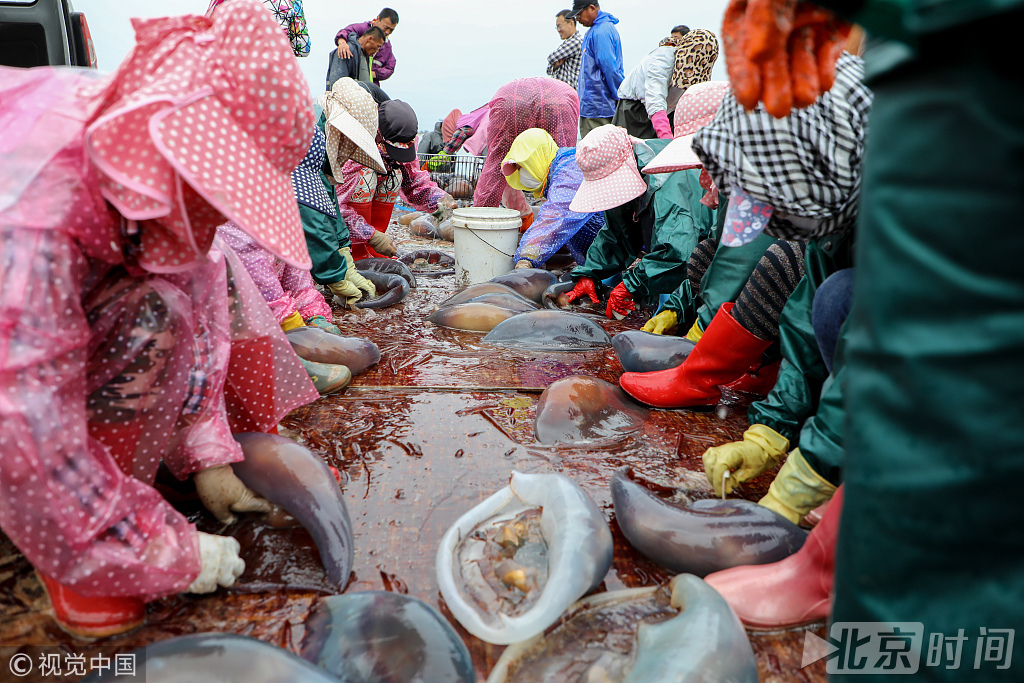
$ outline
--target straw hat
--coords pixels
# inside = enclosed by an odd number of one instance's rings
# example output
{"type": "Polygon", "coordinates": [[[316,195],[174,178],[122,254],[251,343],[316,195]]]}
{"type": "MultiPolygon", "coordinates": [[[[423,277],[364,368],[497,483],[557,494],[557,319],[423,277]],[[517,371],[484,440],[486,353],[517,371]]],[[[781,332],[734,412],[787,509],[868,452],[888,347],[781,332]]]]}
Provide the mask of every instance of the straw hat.
{"type": "Polygon", "coordinates": [[[334,176],[340,179],[344,162],[350,159],[379,173],[387,173],[375,141],[378,124],[378,108],[372,96],[353,79],[346,77],[336,81],[330,90],[319,96],[318,101],[326,116],[326,153],[334,176]]]}
{"type": "Polygon", "coordinates": [[[286,38],[265,7],[253,0],[238,0],[224,4],[212,18],[193,16],[133,20],[137,45],[118,69],[104,84],[104,102],[86,128],[86,154],[99,171],[102,194],[128,221],[140,221],[133,251],[140,266],[155,272],[172,272],[187,269],[208,251],[218,225],[230,219],[263,246],[289,264],[308,269],[310,261],[289,175],[308,150],[313,121],[310,93],[286,38]]]}
{"type": "Polygon", "coordinates": [[[590,213],[603,211],[620,206],[644,193],[648,189],[637,168],[630,136],[625,129],[608,123],[594,129],[577,145],[575,160],[582,172],[584,179],[569,207],[572,212],[590,213]]]}
{"type": "Polygon", "coordinates": [[[674,113],[675,122],[674,139],[642,169],[644,174],[668,173],[702,166],[702,162],[692,150],[693,138],[698,130],[712,121],[730,87],[727,81],[707,81],[688,88],[678,100],[674,113]]]}

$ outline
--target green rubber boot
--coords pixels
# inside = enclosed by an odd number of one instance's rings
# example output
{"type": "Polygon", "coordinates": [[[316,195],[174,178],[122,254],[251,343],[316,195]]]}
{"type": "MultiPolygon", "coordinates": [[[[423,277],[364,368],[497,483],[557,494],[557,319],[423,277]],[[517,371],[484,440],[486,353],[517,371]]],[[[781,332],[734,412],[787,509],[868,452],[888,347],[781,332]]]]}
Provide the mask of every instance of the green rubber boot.
{"type": "Polygon", "coordinates": [[[302,364],[306,370],[315,387],[321,396],[328,395],[344,388],[348,385],[352,377],[350,370],[345,365],[336,365],[313,362],[300,358],[302,364]]]}

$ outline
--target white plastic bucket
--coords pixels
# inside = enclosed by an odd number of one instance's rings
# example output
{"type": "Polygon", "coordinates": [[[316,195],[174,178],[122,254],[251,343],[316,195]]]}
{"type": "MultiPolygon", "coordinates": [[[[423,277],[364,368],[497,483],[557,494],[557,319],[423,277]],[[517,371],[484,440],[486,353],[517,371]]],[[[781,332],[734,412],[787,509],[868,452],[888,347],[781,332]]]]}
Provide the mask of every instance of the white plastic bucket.
{"type": "Polygon", "coordinates": [[[451,221],[454,229],[454,238],[456,283],[461,286],[484,282],[514,270],[514,254],[518,244],[520,226],[522,222],[518,211],[502,208],[480,207],[469,207],[454,210],[451,221]]]}

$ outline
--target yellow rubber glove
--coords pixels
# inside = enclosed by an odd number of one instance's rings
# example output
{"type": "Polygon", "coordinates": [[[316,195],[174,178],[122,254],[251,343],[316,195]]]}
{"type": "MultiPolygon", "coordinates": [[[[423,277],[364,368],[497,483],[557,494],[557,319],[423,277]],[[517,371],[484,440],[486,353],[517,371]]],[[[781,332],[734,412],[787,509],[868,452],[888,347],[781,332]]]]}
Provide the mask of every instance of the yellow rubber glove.
{"type": "Polygon", "coordinates": [[[343,280],[335,283],[331,283],[327,285],[334,295],[345,302],[346,304],[351,306],[361,300],[362,296],[362,292],[354,285],[346,280],[343,280]]]}
{"type": "Polygon", "coordinates": [[[373,234],[368,241],[370,247],[384,257],[389,257],[394,256],[397,252],[391,239],[383,232],[375,230],[373,234]]]}
{"type": "Polygon", "coordinates": [[[692,326],[686,335],[686,338],[696,343],[700,340],[704,333],[700,326],[699,319],[694,322],[692,326]]]}
{"type": "Polygon", "coordinates": [[[830,499],[835,492],[837,487],[821,477],[807,462],[798,448],[791,453],[770,487],[768,492],[758,503],[763,506],[773,510],[796,524],[809,512],[830,499]]]}
{"type": "Polygon", "coordinates": [[[376,294],[375,286],[368,280],[357,272],[351,252],[350,247],[344,247],[338,250],[346,260],[347,264],[345,279],[346,280],[365,293],[365,298],[374,298],[376,294]]]}
{"type": "Polygon", "coordinates": [[[678,326],[678,316],[676,312],[671,310],[666,309],[647,321],[641,329],[643,331],[661,335],[674,333],[678,326]]]}
{"type": "Polygon", "coordinates": [[[742,440],[710,448],[702,455],[705,471],[717,495],[730,494],[737,485],[756,477],[778,464],[789,448],[789,440],[763,424],[753,424],[745,432],[742,440]],[[727,470],[731,475],[723,481],[723,476],[727,470]]]}
{"type": "Polygon", "coordinates": [[[283,320],[281,324],[282,329],[286,332],[297,328],[305,326],[305,324],[300,314],[296,311],[283,320]]]}

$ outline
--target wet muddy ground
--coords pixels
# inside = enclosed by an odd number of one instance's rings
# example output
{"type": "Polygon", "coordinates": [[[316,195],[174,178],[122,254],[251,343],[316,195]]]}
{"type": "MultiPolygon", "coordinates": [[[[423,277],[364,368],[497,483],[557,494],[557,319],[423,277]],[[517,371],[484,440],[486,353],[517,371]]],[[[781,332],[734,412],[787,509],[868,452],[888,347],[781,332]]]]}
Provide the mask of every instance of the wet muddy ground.
{"type": "MultiPolygon", "coordinates": [[[[481,344],[482,334],[436,328],[422,319],[455,290],[453,275],[434,278],[422,277],[403,303],[388,309],[338,312],[336,321],[345,334],[372,339],[381,348],[381,363],[355,379],[347,390],[295,411],[282,422],[283,432],[305,443],[342,472],[342,484],[355,535],[355,567],[346,591],[387,590],[411,594],[435,606],[451,621],[471,651],[480,681],[484,680],[503,649],[473,638],[451,617],[438,591],[433,568],[437,543],[456,518],[508,483],[510,471],[563,473],[583,486],[606,514],[615,540],[615,562],[598,591],[665,583],[671,576],[630,548],[615,523],[608,482],[616,468],[630,465],[641,479],[666,495],[681,489],[693,497],[712,496],[699,458],[707,447],[740,438],[748,423],[742,406],[723,411],[655,411],[643,430],[616,440],[575,447],[538,445],[533,437],[533,420],[540,393],[553,381],[574,374],[594,375],[614,384],[622,371],[612,349],[582,353],[545,353],[502,350],[481,344]]],[[[164,494],[204,531],[234,535],[241,541],[247,568],[234,589],[203,597],[177,596],[149,604],[146,626],[127,635],[90,644],[108,653],[121,652],[161,639],[194,632],[217,631],[246,634],[295,651],[304,631],[303,623],[319,595],[332,593],[309,534],[300,528],[275,529],[254,515],[225,528],[206,514],[193,491],[165,478],[164,494]]],[[[84,646],[58,629],[49,616],[49,604],[27,561],[0,535],[0,646],[59,646],[72,653],[84,646]]],[[[803,630],[778,634],[750,634],[762,681],[825,681],[824,662],[800,669],[803,630]]],[[[411,238],[394,222],[388,233],[397,237],[400,252],[423,247],[448,248],[452,244],[411,238]]],[[[757,501],[770,483],[770,474],[741,487],[737,495],[757,501]]],[[[610,335],[643,324],[635,313],[621,322],[604,321],[610,335]]],[[[0,682],[9,674],[0,666],[0,682]]]]}

